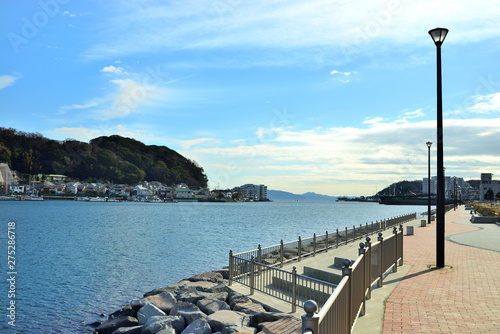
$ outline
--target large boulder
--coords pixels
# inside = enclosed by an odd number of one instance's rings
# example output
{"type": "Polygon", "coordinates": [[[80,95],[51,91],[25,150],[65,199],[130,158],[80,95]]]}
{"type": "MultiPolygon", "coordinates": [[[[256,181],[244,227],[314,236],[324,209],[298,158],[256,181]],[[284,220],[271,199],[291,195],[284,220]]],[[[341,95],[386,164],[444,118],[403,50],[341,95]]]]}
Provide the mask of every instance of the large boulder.
{"type": "Polygon", "coordinates": [[[232,310],[236,304],[246,303],[250,303],[252,302],[251,299],[240,293],[232,290],[230,290],[228,294],[228,303],[230,306],[232,310]]]}
{"type": "Polygon", "coordinates": [[[132,305],[125,305],[125,306],[109,315],[108,320],[119,317],[126,316],[136,317],[137,315],[137,310],[135,310],[130,306],[132,305]]]}
{"type": "Polygon", "coordinates": [[[169,313],[174,304],[178,301],[175,296],[172,292],[161,292],[161,293],[143,298],[137,299],[132,300],[130,304],[133,309],[138,309],[148,304],[153,304],[157,306],[161,310],[166,313],[169,313]]]}
{"type": "Polygon", "coordinates": [[[187,327],[186,328],[182,333],[183,334],[212,334],[212,332],[211,328],[206,319],[200,319],[196,320],[187,327]]]}
{"type": "Polygon", "coordinates": [[[208,298],[197,301],[197,305],[201,311],[208,315],[212,314],[219,311],[226,310],[230,310],[230,306],[226,303],[223,301],[216,299],[208,298]]]}
{"type": "Polygon", "coordinates": [[[215,272],[206,272],[194,276],[188,279],[189,281],[193,282],[197,282],[202,281],[215,283],[223,280],[223,278],[222,274],[215,272]]]}
{"type": "Polygon", "coordinates": [[[236,312],[227,310],[223,310],[212,314],[207,317],[208,322],[213,332],[229,333],[233,333],[238,332],[255,334],[257,328],[250,327],[251,317],[248,315],[240,312],[236,312]]]}
{"type": "Polygon", "coordinates": [[[188,325],[195,321],[195,320],[202,319],[208,316],[200,310],[197,306],[191,303],[187,302],[177,302],[174,306],[168,315],[174,316],[178,315],[184,317],[188,325]]]}
{"type": "Polygon", "coordinates": [[[218,286],[220,284],[216,283],[207,281],[198,281],[194,282],[187,280],[183,280],[178,283],[170,285],[169,287],[177,289],[183,288],[182,289],[192,288],[201,291],[205,291],[209,289],[212,289],[218,286]]]}
{"type": "Polygon", "coordinates": [[[252,314],[252,315],[264,312],[266,312],[266,311],[263,306],[257,303],[251,301],[249,302],[241,303],[235,302],[234,301],[232,310],[242,312],[248,314],[252,314]]]}
{"type": "Polygon", "coordinates": [[[199,300],[210,297],[214,294],[196,290],[194,291],[187,291],[177,296],[177,300],[179,301],[188,302],[194,304],[196,304],[199,300]]]}
{"type": "Polygon", "coordinates": [[[153,304],[147,304],[144,306],[138,311],[137,316],[138,321],[139,325],[144,325],[147,321],[150,318],[154,316],[166,316],[166,314],[156,306],[153,304]]]}
{"type": "Polygon", "coordinates": [[[155,334],[159,333],[163,330],[165,334],[169,333],[169,329],[172,329],[178,334],[182,333],[186,326],[185,319],[181,316],[154,316],[150,317],[143,327],[142,334],[155,334]]]}
{"type": "Polygon", "coordinates": [[[119,328],[113,332],[111,333],[114,334],[142,334],[142,327],[144,326],[134,326],[132,327],[123,327],[119,328]]]}
{"type": "Polygon", "coordinates": [[[139,321],[135,318],[128,316],[124,316],[120,317],[114,318],[105,322],[104,322],[96,328],[96,331],[100,334],[110,334],[114,332],[116,330],[121,327],[130,327],[137,326],[139,321]]]}

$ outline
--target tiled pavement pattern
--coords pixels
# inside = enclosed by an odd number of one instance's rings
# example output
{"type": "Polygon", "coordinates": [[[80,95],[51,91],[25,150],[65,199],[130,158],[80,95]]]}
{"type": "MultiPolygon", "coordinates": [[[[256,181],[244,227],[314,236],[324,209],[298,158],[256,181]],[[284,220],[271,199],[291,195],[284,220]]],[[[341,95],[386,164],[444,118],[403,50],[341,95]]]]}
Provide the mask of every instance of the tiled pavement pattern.
{"type": "MultiPolygon", "coordinates": [[[[436,262],[436,224],[434,222],[426,227],[416,229],[415,235],[404,237],[404,263],[413,265],[407,276],[399,284],[386,302],[383,333],[500,333],[500,252],[492,251],[445,241],[445,263],[448,267],[441,269],[431,269],[436,262]]],[[[447,236],[476,230],[479,227],[454,223],[458,221],[467,221],[470,216],[461,206],[457,211],[451,211],[446,214],[445,232],[447,236]]],[[[481,240],[474,240],[476,245],[481,246],[481,240]]],[[[498,240],[500,244],[500,226],[498,226],[498,240]]]]}

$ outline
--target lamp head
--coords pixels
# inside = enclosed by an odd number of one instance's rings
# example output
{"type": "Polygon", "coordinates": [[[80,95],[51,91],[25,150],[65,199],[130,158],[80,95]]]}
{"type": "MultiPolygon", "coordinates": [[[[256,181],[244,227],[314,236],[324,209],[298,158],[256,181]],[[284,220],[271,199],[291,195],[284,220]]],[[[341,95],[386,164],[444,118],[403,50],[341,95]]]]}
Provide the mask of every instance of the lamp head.
{"type": "Polygon", "coordinates": [[[432,144],[433,143],[429,141],[427,142],[426,143],[427,147],[430,148],[432,144]]]}
{"type": "Polygon", "coordinates": [[[445,28],[437,28],[430,30],[429,33],[432,38],[434,42],[437,47],[441,46],[445,39],[449,30],[445,28]]]}

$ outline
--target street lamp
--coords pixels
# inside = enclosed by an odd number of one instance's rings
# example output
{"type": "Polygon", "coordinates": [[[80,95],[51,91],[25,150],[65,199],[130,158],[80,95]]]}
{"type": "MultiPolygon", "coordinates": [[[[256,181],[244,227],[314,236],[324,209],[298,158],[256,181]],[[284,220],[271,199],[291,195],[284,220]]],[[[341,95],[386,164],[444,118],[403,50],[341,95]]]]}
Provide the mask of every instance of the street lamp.
{"type": "Polygon", "coordinates": [[[429,31],[429,33],[435,43],[437,50],[437,192],[436,215],[436,267],[441,268],[445,266],[445,192],[443,160],[443,132],[442,109],[442,92],[441,69],[441,46],[449,30],[445,28],[436,28],[429,31]]]}
{"type": "Polygon", "coordinates": [[[433,142],[427,141],[426,144],[428,148],[428,216],[427,214],[428,220],[428,224],[432,223],[431,222],[431,185],[430,158],[430,150],[432,143],[433,142]]]}
{"type": "Polygon", "coordinates": [[[453,194],[454,198],[454,211],[456,211],[457,201],[457,191],[456,176],[454,176],[454,190],[453,194]]]}

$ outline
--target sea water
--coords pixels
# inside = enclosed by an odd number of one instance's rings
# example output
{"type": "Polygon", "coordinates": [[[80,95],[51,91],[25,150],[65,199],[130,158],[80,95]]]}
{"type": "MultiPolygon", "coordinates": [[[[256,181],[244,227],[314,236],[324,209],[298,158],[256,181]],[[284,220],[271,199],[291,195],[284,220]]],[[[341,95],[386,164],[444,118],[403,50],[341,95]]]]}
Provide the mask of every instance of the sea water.
{"type": "Polygon", "coordinates": [[[93,330],[84,324],[100,320],[127,302],[155,288],[163,287],[199,273],[228,266],[228,251],[241,252],[256,249],[259,243],[264,247],[311,236],[315,233],[319,235],[348,227],[409,213],[427,211],[423,206],[386,206],[375,203],[319,201],[290,201],[231,203],[115,203],[60,201],[28,202],[16,201],[12,202],[0,202],[0,248],[1,274],[5,276],[0,282],[0,332],[27,333],[87,333],[93,330]]]}

